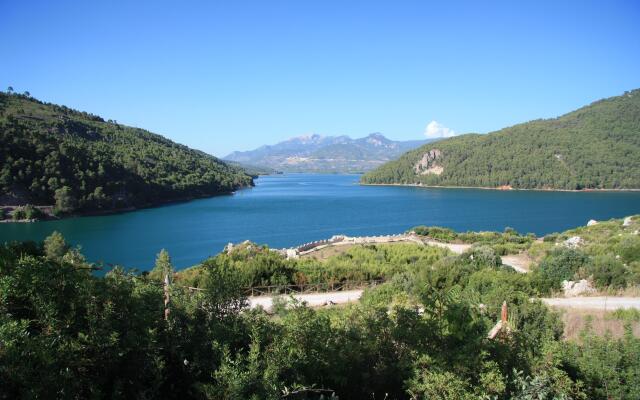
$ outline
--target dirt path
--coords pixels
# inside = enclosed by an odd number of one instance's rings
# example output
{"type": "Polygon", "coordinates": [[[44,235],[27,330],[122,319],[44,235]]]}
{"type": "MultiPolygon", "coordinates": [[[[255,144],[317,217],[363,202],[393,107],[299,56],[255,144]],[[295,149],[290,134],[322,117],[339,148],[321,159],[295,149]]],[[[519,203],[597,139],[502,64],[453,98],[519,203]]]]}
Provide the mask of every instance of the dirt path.
{"type": "Polygon", "coordinates": [[[550,306],[562,308],[584,309],[595,310],[604,310],[611,311],[619,309],[628,309],[633,308],[640,309],[640,298],[628,297],[609,297],[600,296],[596,297],[582,297],[560,298],[540,298],[543,302],[550,306]]]}
{"type": "Polygon", "coordinates": [[[432,240],[425,240],[424,243],[428,245],[446,248],[457,254],[461,254],[468,250],[473,245],[467,244],[461,244],[445,243],[432,240]]]}
{"type": "MultiPolygon", "coordinates": [[[[353,290],[351,291],[327,292],[323,293],[305,294],[291,295],[296,299],[303,302],[306,302],[308,306],[313,307],[323,306],[330,303],[339,304],[343,304],[358,301],[362,295],[363,290],[353,290]]],[[[257,296],[253,297],[249,297],[250,308],[254,308],[261,306],[268,311],[272,308],[274,296],[257,296]]],[[[288,298],[288,296],[283,296],[284,298],[288,298]]]]}
{"type": "Polygon", "coordinates": [[[531,258],[525,253],[519,253],[521,254],[510,255],[506,255],[501,257],[503,264],[511,267],[518,272],[525,273],[530,272],[530,266],[532,262],[531,258]]]}
{"type": "MultiPolygon", "coordinates": [[[[628,309],[633,308],[640,309],[640,298],[628,297],[606,297],[601,296],[597,297],[548,298],[541,298],[542,301],[549,306],[561,308],[581,309],[586,310],[613,311],[619,309],[628,309]]],[[[344,304],[358,301],[362,295],[363,290],[353,290],[351,291],[344,291],[293,295],[294,298],[300,301],[305,302],[311,307],[317,307],[329,304],[344,304]]],[[[261,306],[266,310],[271,310],[274,296],[254,296],[256,297],[249,297],[250,308],[261,306]]]]}

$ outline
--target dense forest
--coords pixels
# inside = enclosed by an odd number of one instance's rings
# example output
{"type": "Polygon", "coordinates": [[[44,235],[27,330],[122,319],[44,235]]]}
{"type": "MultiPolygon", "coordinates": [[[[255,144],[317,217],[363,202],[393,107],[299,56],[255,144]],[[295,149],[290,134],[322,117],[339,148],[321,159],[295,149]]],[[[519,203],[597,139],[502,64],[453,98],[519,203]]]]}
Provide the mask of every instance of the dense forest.
{"type": "Polygon", "coordinates": [[[142,129],[125,126],[113,121],[104,121],[101,117],[60,106],[41,102],[25,94],[7,93],[0,93],[0,205],[52,205],[55,213],[60,214],[88,211],[109,210],[152,205],[170,201],[228,193],[238,188],[252,184],[252,178],[238,166],[230,166],[210,155],[194,150],[142,129]]]}
{"type": "Polygon", "coordinates": [[[326,260],[289,260],[263,246],[247,243],[204,261],[201,266],[173,274],[168,252],[160,251],[153,271],[142,274],[116,267],[102,276],[92,275],[93,266],[57,232],[41,243],[6,243],[0,250],[0,399],[40,398],[241,399],[542,399],[640,399],[640,341],[630,327],[640,319],[640,313],[632,311],[612,313],[610,317],[624,321],[627,330],[619,336],[600,335],[587,325],[576,340],[564,340],[560,315],[532,297],[552,292],[562,278],[598,274],[602,290],[638,285],[640,273],[640,221],[637,216],[625,227],[620,219],[549,236],[542,242],[510,230],[500,233],[456,233],[442,228],[416,227],[421,235],[455,241],[479,240],[480,244],[460,256],[438,247],[402,244],[356,246],[326,260]],[[313,309],[304,304],[280,302],[272,312],[247,308],[247,286],[303,279],[308,282],[354,278],[359,269],[369,276],[384,277],[385,283],[367,290],[359,303],[313,309]],[[526,247],[538,260],[531,274],[520,274],[502,265],[494,246],[509,244],[526,247]],[[492,340],[486,335],[499,318],[503,301],[509,305],[508,325],[492,340]],[[578,234],[585,240],[579,248],[563,247],[565,237],[578,234]],[[166,305],[162,276],[174,276],[168,288],[169,301],[166,305]],[[195,284],[199,291],[186,288],[195,284]]]}
{"type": "Polygon", "coordinates": [[[640,188],[640,90],[633,90],[622,95],[598,101],[575,111],[554,119],[537,120],[517,125],[484,135],[470,134],[438,141],[409,152],[396,161],[392,161],[364,175],[360,182],[368,184],[418,184],[440,186],[500,187],[548,189],[606,189],[640,188]],[[422,158],[433,149],[432,157],[422,158]]]}

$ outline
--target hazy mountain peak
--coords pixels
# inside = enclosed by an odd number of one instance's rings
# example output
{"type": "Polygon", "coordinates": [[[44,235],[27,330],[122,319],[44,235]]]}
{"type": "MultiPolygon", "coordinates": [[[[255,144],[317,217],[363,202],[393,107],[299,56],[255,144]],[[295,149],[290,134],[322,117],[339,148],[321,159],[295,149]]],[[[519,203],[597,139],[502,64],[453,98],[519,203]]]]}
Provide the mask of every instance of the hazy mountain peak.
{"type": "Polygon", "coordinates": [[[366,142],[375,146],[381,146],[390,144],[392,141],[386,138],[383,134],[377,132],[369,134],[366,138],[364,138],[366,142]]]}
{"type": "Polygon", "coordinates": [[[288,139],[287,141],[291,142],[295,141],[304,143],[307,142],[316,142],[321,140],[325,137],[324,136],[317,134],[305,134],[288,139]]]}
{"type": "Polygon", "coordinates": [[[283,171],[308,172],[356,172],[366,171],[376,167],[387,161],[397,158],[402,152],[410,150],[427,142],[423,140],[418,140],[405,142],[390,140],[377,131],[362,138],[353,139],[346,135],[338,136],[324,136],[317,134],[309,134],[295,137],[273,145],[264,145],[252,151],[234,152],[224,158],[227,160],[271,168],[283,171]]]}

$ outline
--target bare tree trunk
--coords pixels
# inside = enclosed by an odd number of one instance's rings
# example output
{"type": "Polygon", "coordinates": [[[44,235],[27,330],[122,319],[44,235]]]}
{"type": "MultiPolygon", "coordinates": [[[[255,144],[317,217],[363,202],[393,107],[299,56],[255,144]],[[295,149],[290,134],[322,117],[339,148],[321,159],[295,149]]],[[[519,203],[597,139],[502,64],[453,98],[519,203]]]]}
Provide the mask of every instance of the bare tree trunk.
{"type": "Polygon", "coordinates": [[[169,278],[169,274],[167,273],[165,274],[164,285],[164,317],[165,321],[168,321],[170,312],[170,307],[169,309],[170,301],[170,294],[169,287],[170,283],[169,278]]]}

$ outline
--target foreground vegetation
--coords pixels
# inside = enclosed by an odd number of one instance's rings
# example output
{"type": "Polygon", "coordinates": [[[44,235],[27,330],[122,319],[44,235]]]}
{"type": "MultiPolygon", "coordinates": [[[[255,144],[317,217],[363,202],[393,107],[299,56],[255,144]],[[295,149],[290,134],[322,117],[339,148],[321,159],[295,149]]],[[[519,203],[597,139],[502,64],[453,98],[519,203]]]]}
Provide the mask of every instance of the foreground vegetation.
{"type": "MultiPolygon", "coordinates": [[[[0,194],[0,205],[52,205],[55,213],[61,215],[79,212],[92,212],[146,206],[165,202],[226,193],[252,184],[252,178],[239,167],[228,165],[213,157],[144,130],[121,125],[115,121],[105,121],[98,116],[39,101],[27,95],[0,92],[0,194]]],[[[27,217],[19,218],[14,214],[13,219],[32,219],[27,217]]],[[[3,211],[0,217],[11,217],[3,211]]]]}
{"type": "MultiPolygon", "coordinates": [[[[575,231],[586,238],[583,248],[560,250],[554,240],[532,243],[528,251],[538,251],[538,266],[532,274],[520,274],[502,265],[490,242],[457,256],[441,248],[404,244],[355,247],[327,260],[289,260],[263,247],[248,243],[205,261],[200,267],[173,274],[168,253],[160,252],[154,271],[140,274],[117,267],[98,278],[78,250],[69,247],[60,234],[54,234],[41,243],[11,243],[0,249],[0,398],[80,398],[308,399],[334,395],[344,399],[609,399],[636,399],[640,397],[640,339],[633,336],[629,323],[623,337],[597,336],[587,327],[576,341],[562,341],[562,323],[558,315],[531,298],[551,289],[555,281],[564,277],[566,260],[578,274],[600,255],[620,253],[625,269],[640,262],[640,245],[619,232],[632,235],[638,223],[637,218],[625,228],[619,219],[575,231]],[[266,284],[380,278],[387,282],[367,291],[359,304],[313,310],[302,304],[275,307],[275,315],[247,308],[246,287],[266,284]],[[509,305],[508,329],[491,341],[486,334],[497,321],[503,301],[509,305]],[[162,280],[165,273],[174,277],[166,316],[162,280]],[[195,292],[184,288],[191,283],[202,289],[195,292]]],[[[618,316],[630,321],[638,317],[628,311],[618,316]]],[[[639,285],[635,277],[626,280],[626,285],[639,285]]]]}
{"type": "MultiPolygon", "coordinates": [[[[418,226],[410,229],[421,237],[447,243],[460,243],[473,244],[469,251],[457,257],[444,248],[403,243],[354,246],[324,261],[313,258],[289,259],[267,247],[248,242],[234,246],[233,250],[221,253],[211,260],[226,265],[237,271],[244,287],[283,285],[321,284],[326,286],[348,281],[387,281],[401,273],[421,271],[436,266],[445,269],[459,269],[462,262],[478,266],[511,270],[502,265],[500,255],[523,253],[535,261],[530,274],[517,276],[527,293],[533,296],[546,296],[559,291],[563,280],[591,280],[595,287],[603,291],[614,292],[640,285],[640,216],[630,217],[628,226],[623,226],[623,219],[602,221],[595,225],[577,228],[561,233],[550,234],[539,240],[532,234],[520,234],[511,228],[506,228],[504,232],[456,232],[448,228],[418,226]],[[574,246],[566,243],[569,238],[580,238],[580,243],[574,246]]],[[[199,287],[205,269],[201,265],[178,272],[175,278],[185,286],[199,287]]],[[[156,270],[151,272],[153,278],[162,279],[156,270]]]]}
{"type": "Polygon", "coordinates": [[[442,140],[425,145],[364,175],[360,181],[369,184],[418,184],[444,186],[499,187],[549,189],[640,189],[640,88],[618,96],[602,100],[557,118],[532,121],[510,127],[485,135],[470,134],[442,140]],[[416,164],[432,149],[441,153],[425,167],[442,167],[441,175],[416,171],[416,164]]]}

